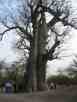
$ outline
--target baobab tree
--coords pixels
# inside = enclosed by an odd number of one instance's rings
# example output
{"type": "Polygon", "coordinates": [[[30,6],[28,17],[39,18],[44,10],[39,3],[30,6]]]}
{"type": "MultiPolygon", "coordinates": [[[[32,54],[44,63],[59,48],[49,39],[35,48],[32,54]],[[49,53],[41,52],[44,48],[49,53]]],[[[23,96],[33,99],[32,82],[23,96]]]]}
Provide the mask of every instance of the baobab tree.
{"type": "MultiPolygon", "coordinates": [[[[25,73],[26,79],[25,79],[26,81],[27,91],[33,91],[42,90],[46,89],[46,83],[45,79],[46,75],[46,64],[48,60],[53,60],[58,58],[59,51],[58,53],[56,53],[54,52],[58,49],[56,48],[60,48],[68,31],[67,29],[73,27],[71,28],[77,29],[76,20],[76,16],[75,19],[72,13],[72,10],[70,2],[67,0],[44,0],[46,1],[42,0],[23,0],[22,3],[21,8],[18,8],[19,15],[16,15],[16,18],[11,15],[10,17],[14,20],[11,21],[13,21],[11,26],[7,24],[2,20],[1,19],[2,24],[6,27],[6,30],[1,33],[2,36],[8,31],[15,29],[16,29],[17,33],[20,37],[20,39],[17,43],[17,47],[24,50],[24,52],[27,48],[29,55],[29,56],[27,60],[26,71],[26,75],[25,73]],[[61,23],[61,24],[65,29],[60,32],[56,28],[56,24],[59,24],[57,23],[61,23]],[[49,13],[52,17],[49,21],[48,23],[46,20],[46,13],[49,13]],[[50,48],[48,47],[47,46],[49,42],[48,40],[51,36],[52,38],[52,43],[50,48]],[[29,42],[29,45],[26,43],[29,42]]],[[[58,28],[60,28],[59,26],[58,28]]]]}

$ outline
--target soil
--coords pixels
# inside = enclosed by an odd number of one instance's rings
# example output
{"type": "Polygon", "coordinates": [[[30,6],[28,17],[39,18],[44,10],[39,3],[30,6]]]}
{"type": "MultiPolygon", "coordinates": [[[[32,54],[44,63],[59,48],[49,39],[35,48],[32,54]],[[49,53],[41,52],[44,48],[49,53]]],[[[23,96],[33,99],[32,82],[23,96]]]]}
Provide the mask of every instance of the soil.
{"type": "Polygon", "coordinates": [[[77,102],[77,86],[73,86],[69,87],[62,87],[64,88],[60,87],[56,89],[54,89],[47,91],[35,93],[37,92],[34,93],[32,93],[26,94],[26,93],[12,94],[0,94],[0,102],[77,102]]]}

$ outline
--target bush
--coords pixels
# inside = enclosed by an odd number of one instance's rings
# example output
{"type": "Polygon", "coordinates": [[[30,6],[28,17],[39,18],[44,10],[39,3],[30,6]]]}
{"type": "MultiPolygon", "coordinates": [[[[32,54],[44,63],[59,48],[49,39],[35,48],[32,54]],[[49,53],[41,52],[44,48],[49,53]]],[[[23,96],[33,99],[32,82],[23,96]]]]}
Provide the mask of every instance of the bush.
{"type": "Polygon", "coordinates": [[[52,82],[59,85],[69,85],[70,83],[70,78],[68,76],[62,75],[57,75],[55,76],[50,76],[47,80],[48,85],[52,82]]]}

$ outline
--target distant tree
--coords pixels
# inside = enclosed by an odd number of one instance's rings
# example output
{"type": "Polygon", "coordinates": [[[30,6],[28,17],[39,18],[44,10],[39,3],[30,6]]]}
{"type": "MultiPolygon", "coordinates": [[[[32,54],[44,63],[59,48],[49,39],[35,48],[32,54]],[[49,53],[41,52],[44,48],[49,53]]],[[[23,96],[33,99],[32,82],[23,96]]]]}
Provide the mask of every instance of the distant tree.
{"type": "Polygon", "coordinates": [[[70,77],[74,77],[77,76],[77,58],[76,60],[77,56],[75,54],[75,59],[73,59],[73,61],[70,65],[65,71],[67,72],[70,77]]]}
{"type": "Polygon", "coordinates": [[[58,74],[60,75],[54,75],[50,76],[47,80],[48,85],[50,85],[51,82],[52,84],[52,82],[57,85],[70,85],[71,84],[71,80],[70,79],[72,78],[68,78],[70,77],[62,74],[58,74]]]}

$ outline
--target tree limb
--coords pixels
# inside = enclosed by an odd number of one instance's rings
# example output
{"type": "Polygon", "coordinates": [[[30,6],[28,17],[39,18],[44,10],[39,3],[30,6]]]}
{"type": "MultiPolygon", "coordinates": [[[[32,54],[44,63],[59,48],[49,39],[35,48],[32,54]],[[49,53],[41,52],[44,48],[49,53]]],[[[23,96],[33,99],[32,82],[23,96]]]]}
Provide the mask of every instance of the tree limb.
{"type": "MultiPolygon", "coordinates": [[[[74,27],[72,28],[77,29],[77,27],[73,24],[71,22],[67,22],[65,19],[61,19],[59,14],[54,11],[48,7],[44,6],[45,5],[40,5],[43,9],[44,12],[48,12],[54,16],[56,21],[60,21],[63,22],[64,26],[68,25],[69,26],[74,27]]],[[[51,21],[47,24],[51,26],[52,22],[52,18],[51,21]]]]}
{"type": "Polygon", "coordinates": [[[16,27],[10,27],[6,29],[6,30],[1,33],[0,34],[0,35],[4,36],[3,35],[7,32],[18,28],[18,26],[14,26],[16,27]]]}
{"type": "MultiPolygon", "coordinates": [[[[23,35],[26,35],[26,39],[28,40],[32,40],[32,35],[31,35],[27,32],[26,31],[23,27],[17,26],[12,26],[14,27],[5,26],[8,28],[5,30],[1,33],[0,32],[1,38],[2,41],[2,38],[5,33],[15,29],[18,29],[25,34],[23,35]]],[[[21,35],[21,37],[22,37],[22,36],[21,35]]]]}

